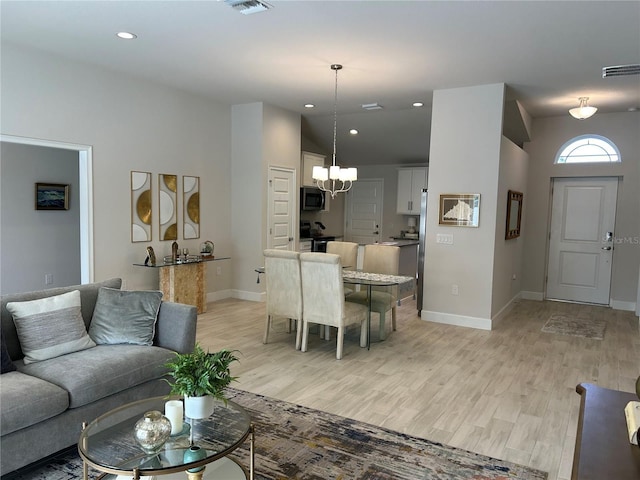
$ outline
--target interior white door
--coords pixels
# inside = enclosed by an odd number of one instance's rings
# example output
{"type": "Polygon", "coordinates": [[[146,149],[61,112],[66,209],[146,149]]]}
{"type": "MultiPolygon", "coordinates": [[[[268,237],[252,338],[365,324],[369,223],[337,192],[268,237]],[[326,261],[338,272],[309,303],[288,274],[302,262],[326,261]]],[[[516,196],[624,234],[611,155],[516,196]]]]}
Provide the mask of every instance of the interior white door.
{"type": "Polygon", "coordinates": [[[267,216],[268,221],[267,238],[267,248],[274,249],[291,250],[295,250],[295,231],[294,226],[296,221],[295,170],[278,167],[269,167],[268,209],[267,216]]]}
{"type": "Polygon", "coordinates": [[[591,178],[562,178],[554,179],[553,187],[548,271],[546,298],[608,305],[610,301],[610,289],[612,258],[614,246],[613,240],[615,220],[618,179],[614,177],[595,177],[591,178]]]}
{"type": "Polygon", "coordinates": [[[383,191],[384,183],[382,179],[358,179],[347,193],[345,205],[346,210],[345,221],[345,240],[357,243],[364,244],[375,243],[380,241],[380,235],[382,219],[383,195],[383,191]]]}

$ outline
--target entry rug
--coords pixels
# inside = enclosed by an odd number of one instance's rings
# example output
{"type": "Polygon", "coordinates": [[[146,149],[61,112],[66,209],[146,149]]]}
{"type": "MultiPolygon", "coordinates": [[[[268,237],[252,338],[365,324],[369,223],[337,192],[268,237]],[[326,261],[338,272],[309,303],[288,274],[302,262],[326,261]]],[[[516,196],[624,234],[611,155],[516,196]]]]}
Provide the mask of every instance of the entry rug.
{"type": "Polygon", "coordinates": [[[543,327],[542,332],[582,337],[597,340],[603,340],[606,326],[606,321],[587,318],[574,317],[561,314],[552,314],[543,327]]]}
{"type": "MultiPolygon", "coordinates": [[[[244,407],[250,413],[255,429],[255,474],[257,480],[287,480],[291,479],[318,480],[526,480],[547,479],[547,474],[541,471],[469,452],[394,431],[266,397],[234,389],[229,389],[229,398],[244,407]]],[[[68,452],[39,469],[10,480],[80,480],[82,476],[81,462],[76,451],[68,452]]],[[[245,466],[249,465],[249,440],[231,455],[245,466]]]]}

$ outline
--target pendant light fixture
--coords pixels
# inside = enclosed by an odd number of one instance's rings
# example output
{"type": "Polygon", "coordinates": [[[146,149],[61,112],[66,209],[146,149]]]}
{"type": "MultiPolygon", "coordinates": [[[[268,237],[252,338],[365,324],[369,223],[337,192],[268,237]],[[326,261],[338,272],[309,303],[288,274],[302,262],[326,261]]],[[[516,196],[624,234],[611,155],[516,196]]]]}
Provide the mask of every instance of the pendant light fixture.
{"type": "Polygon", "coordinates": [[[333,143],[332,165],[328,168],[320,166],[314,166],[312,173],[312,177],[316,182],[319,189],[329,193],[332,199],[339,193],[348,191],[351,187],[353,181],[357,180],[357,168],[341,168],[336,163],[336,148],[337,126],[337,102],[338,80],[338,72],[343,66],[339,64],[332,64],[331,69],[335,71],[335,85],[334,108],[333,143]]]}
{"type": "Polygon", "coordinates": [[[596,113],[597,109],[596,107],[588,106],[589,97],[580,97],[579,100],[580,103],[578,107],[573,108],[568,111],[574,118],[582,120],[582,119],[586,119],[590,117],[596,113]]]}

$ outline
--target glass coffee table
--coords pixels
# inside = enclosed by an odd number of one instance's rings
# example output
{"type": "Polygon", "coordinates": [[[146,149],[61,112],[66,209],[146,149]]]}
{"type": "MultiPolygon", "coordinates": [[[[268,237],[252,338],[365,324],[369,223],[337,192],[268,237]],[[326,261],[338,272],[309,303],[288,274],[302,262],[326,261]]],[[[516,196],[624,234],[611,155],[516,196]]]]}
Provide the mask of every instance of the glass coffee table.
{"type": "Polygon", "coordinates": [[[183,433],[171,437],[156,454],[146,454],[134,440],[134,425],[148,411],[156,410],[163,413],[165,402],[170,399],[181,399],[177,397],[156,397],[131,403],[110,411],[84,426],[78,444],[78,449],[83,461],[83,479],[88,480],[88,465],[103,473],[97,479],[114,480],[119,477],[137,480],[142,477],[163,476],[162,480],[186,480],[188,470],[206,465],[203,479],[215,478],[253,480],[254,476],[254,430],[249,416],[244,409],[232,401],[216,403],[213,415],[204,419],[185,419],[183,433]],[[249,471],[228,455],[239,447],[248,437],[250,441],[250,462],[249,471]],[[183,456],[192,444],[206,450],[206,458],[185,464],[183,456]]]}

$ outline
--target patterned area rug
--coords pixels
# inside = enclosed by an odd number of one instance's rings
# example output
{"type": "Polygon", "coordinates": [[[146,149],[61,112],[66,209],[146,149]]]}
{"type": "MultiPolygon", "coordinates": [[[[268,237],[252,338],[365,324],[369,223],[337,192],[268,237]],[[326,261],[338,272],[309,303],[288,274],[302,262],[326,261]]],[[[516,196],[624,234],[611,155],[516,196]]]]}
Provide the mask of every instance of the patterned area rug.
{"type": "Polygon", "coordinates": [[[592,339],[603,340],[606,326],[605,321],[586,318],[578,318],[561,314],[552,314],[548,320],[542,328],[542,332],[582,337],[592,339]]]}
{"type": "MultiPolygon", "coordinates": [[[[530,480],[547,479],[547,474],[541,471],[446,446],[441,444],[285,402],[230,388],[229,397],[247,409],[254,423],[256,436],[256,479],[263,480],[303,479],[308,480],[419,480],[437,479],[458,480],[530,480]]],[[[78,480],[82,478],[81,463],[75,451],[69,451],[36,470],[12,478],[11,480],[78,480]]],[[[248,466],[249,452],[248,441],[232,455],[243,464],[248,466]]]]}

